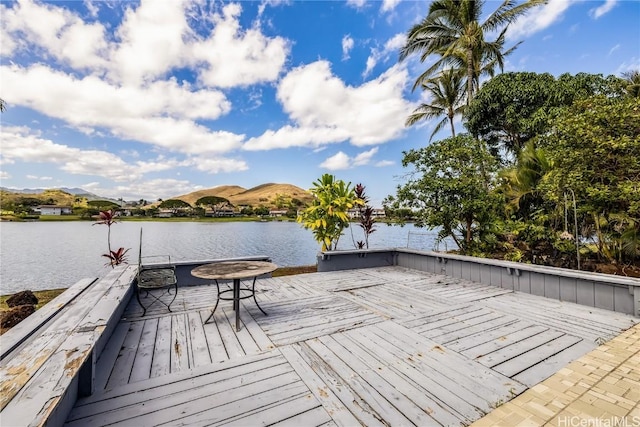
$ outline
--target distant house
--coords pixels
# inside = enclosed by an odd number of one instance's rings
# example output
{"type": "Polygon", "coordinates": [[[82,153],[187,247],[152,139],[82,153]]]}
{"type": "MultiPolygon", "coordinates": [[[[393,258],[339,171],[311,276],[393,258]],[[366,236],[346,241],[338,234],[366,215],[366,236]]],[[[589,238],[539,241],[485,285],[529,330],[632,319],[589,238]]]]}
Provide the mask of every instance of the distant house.
{"type": "Polygon", "coordinates": [[[214,217],[228,217],[235,216],[235,212],[233,208],[227,207],[221,207],[223,208],[214,209],[216,210],[209,208],[205,209],[205,216],[214,217]]]}
{"type": "Polygon", "coordinates": [[[272,217],[279,217],[286,216],[286,215],[288,211],[286,210],[281,210],[273,209],[269,211],[269,216],[272,217]]]}
{"type": "Polygon", "coordinates": [[[170,209],[160,209],[156,215],[156,217],[161,218],[168,218],[173,217],[173,211],[170,209]]]}
{"type": "Polygon", "coordinates": [[[72,213],[72,208],[68,206],[48,205],[40,205],[42,206],[37,206],[34,210],[38,212],[41,215],[63,215],[72,213]]]}
{"type": "MultiPolygon", "coordinates": [[[[385,210],[380,208],[376,208],[372,210],[372,218],[382,218],[386,217],[385,210]]],[[[349,209],[347,213],[350,219],[356,219],[360,217],[360,211],[361,210],[353,208],[355,209],[349,209]]]]}

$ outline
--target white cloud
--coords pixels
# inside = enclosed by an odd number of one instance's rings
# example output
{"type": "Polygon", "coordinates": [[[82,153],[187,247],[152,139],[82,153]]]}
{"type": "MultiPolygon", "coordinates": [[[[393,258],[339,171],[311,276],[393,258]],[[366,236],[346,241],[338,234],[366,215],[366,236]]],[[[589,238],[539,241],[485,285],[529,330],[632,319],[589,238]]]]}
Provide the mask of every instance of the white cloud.
{"type": "MultiPolygon", "coordinates": [[[[199,37],[189,25],[190,8],[197,6],[185,0],[161,1],[142,0],[139,5],[127,7],[122,22],[113,31],[98,23],[85,23],[75,12],[53,5],[44,5],[25,0],[10,8],[1,5],[3,41],[0,48],[3,55],[9,56],[17,51],[36,47],[35,52],[40,53],[39,49],[76,69],[108,76],[113,83],[138,86],[151,82],[177,68],[191,66],[199,75],[200,81],[206,85],[226,88],[276,80],[283,68],[290,49],[290,42],[281,37],[267,38],[257,25],[247,30],[242,30],[238,19],[242,10],[239,4],[227,4],[220,13],[205,18],[214,25],[208,37],[199,37]]],[[[92,2],[86,2],[90,14],[94,11],[92,2]]]]}
{"type": "Polygon", "coordinates": [[[390,166],[395,164],[395,162],[393,161],[387,160],[383,160],[378,162],[373,166],[380,167],[385,167],[390,166]]]}
{"type": "Polygon", "coordinates": [[[30,175],[26,175],[26,178],[35,180],[39,180],[46,181],[53,180],[53,177],[43,176],[30,175]]]}
{"type": "Polygon", "coordinates": [[[109,63],[104,57],[109,45],[105,40],[105,28],[99,23],[86,24],[75,14],[67,10],[50,5],[44,5],[35,3],[30,0],[23,0],[11,8],[2,7],[1,13],[3,18],[3,43],[9,43],[2,50],[4,54],[10,54],[19,44],[22,48],[27,44],[32,44],[44,48],[49,55],[73,67],[81,69],[90,68],[105,68],[109,63]]]}
{"type": "Polygon", "coordinates": [[[186,0],[181,0],[155,2],[151,1],[142,1],[137,8],[127,7],[123,20],[116,32],[119,42],[111,54],[113,66],[112,76],[118,81],[128,84],[140,84],[145,81],[150,81],[182,63],[185,44],[183,40],[190,31],[185,16],[186,0]]]}
{"type": "Polygon", "coordinates": [[[226,88],[276,80],[283,69],[285,62],[290,50],[290,43],[282,37],[268,38],[262,34],[259,28],[252,28],[242,32],[238,19],[242,9],[239,4],[228,4],[223,9],[223,14],[214,14],[213,21],[215,26],[207,39],[195,42],[188,48],[189,54],[188,63],[198,67],[200,80],[207,85],[226,88]]]}
{"type": "Polygon", "coordinates": [[[347,0],[347,5],[358,9],[362,8],[366,3],[366,0],[347,0]]]}
{"type": "Polygon", "coordinates": [[[33,133],[25,127],[3,127],[1,133],[3,143],[1,156],[14,161],[18,160],[27,162],[59,164],[61,170],[74,174],[102,176],[117,181],[125,181],[141,175],[135,166],[126,164],[122,159],[112,153],[96,150],[82,150],[54,143],[50,140],[41,138],[37,133],[33,133]]]}
{"type": "Polygon", "coordinates": [[[406,41],[406,34],[398,33],[384,44],[382,49],[377,48],[372,48],[369,57],[367,58],[365,71],[363,73],[363,77],[368,76],[379,61],[389,59],[392,53],[397,57],[399,49],[403,47],[406,41]]]}
{"type": "Polygon", "coordinates": [[[0,66],[0,78],[3,82],[3,94],[14,103],[31,108],[49,116],[61,119],[88,134],[92,128],[101,127],[107,128],[116,136],[156,145],[174,151],[188,153],[219,153],[237,148],[243,139],[242,135],[212,131],[195,123],[195,119],[214,119],[230,111],[230,103],[220,91],[206,89],[195,91],[186,83],[179,85],[175,80],[159,81],[143,87],[123,86],[114,86],[94,76],[89,76],[79,79],[41,65],[36,65],[26,69],[15,66],[0,66]]]}
{"type": "Polygon", "coordinates": [[[403,67],[395,65],[379,77],[357,87],[347,86],[331,73],[329,62],[318,61],[311,64],[293,69],[282,79],[278,87],[277,96],[283,107],[295,125],[287,125],[278,130],[269,130],[262,135],[248,140],[243,147],[248,150],[261,150],[299,146],[318,147],[327,144],[349,140],[353,145],[362,146],[381,144],[399,137],[404,132],[404,117],[412,106],[403,99],[403,91],[409,75],[403,67]]]}
{"type": "Polygon", "coordinates": [[[385,13],[394,10],[396,6],[400,3],[400,0],[383,0],[383,3],[381,8],[381,12],[385,13]]]}
{"type": "Polygon", "coordinates": [[[11,177],[11,176],[8,172],[0,170],[0,180],[6,179],[10,179],[11,177]]]}
{"type": "Polygon", "coordinates": [[[597,19],[604,15],[610,11],[615,7],[618,2],[618,0],[606,0],[603,4],[595,8],[590,9],[589,14],[593,19],[597,19]]]}
{"type": "Polygon", "coordinates": [[[640,69],[640,57],[633,57],[628,61],[626,61],[622,63],[618,66],[613,74],[617,75],[621,75],[622,73],[631,71],[638,70],[640,69]]]}
{"type": "Polygon", "coordinates": [[[373,149],[359,153],[353,158],[341,151],[330,157],[320,164],[320,167],[330,170],[341,170],[348,169],[353,167],[362,166],[369,164],[372,158],[377,152],[379,148],[375,147],[373,149]]]}
{"type": "Polygon", "coordinates": [[[320,167],[330,170],[334,171],[335,170],[342,170],[350,168],[350,157],[341,151],[330,157],[320,164],[320,167]]]}
{"type": "Polygon", "coordinates": [[[518,38],[528,36],[538,32],[561,20],[565,11],[574,3],[567,0],[551,0],[546,4],[533,8],[525,15],[521,17],[510,25],[507,34],[509,38],[518,38]]]}
{"type": "Polygon", "coordinates": [[[353,166],[362,166],[368,164],[371,160],[374,155],[378,152],[378,149],[379,148],[375,147],[370,150],[363,152],[362,152],[355,156],[353,160],[353,166]]]}
{"type": "MultiPolygon", "coordinates": [[[[181,161],[171,158],[160,156],[155,159],[143,161],[139,160],[129,164],[114,154],[105,151],[95,150],[83,150],[55,143],[48,139],[41,138],[39,134],[25,127],[4,127],[0,133],[3,143],[1,156],[3,160],[43,163],[50,163],[59,166],[60,170],[75,175],[88,175],[97,176],[122,183],[139,181],[145,174],[175,169],[179,167],[192,166],[199,170],[214,174],[217,173],[245,170],[249,168],[243,160],[229,159],[222,157],[194,157],[181,161]]],[[[28,178],[44,180],[53,178],[30,175],[28,178]]]]}
{"type": "Polygon", "coordinates": [[[618,50],[621,46],[620,44],[617,44],[611,48],[608,54],[609,55],[613,54],[614,52],[618,50]]]}
{"type": "Polygon", "coordinates": [[[94,4],[93,0],[84,0],[83,3],[92,17],[95,18],[98,16],[99,9],[97,5],[95,4],[94,4]]]}
{"type": "Polygon", "coordinates": [[[198,170],[213,174],[224,172],[235,172],[247,170],[249,169],[245,161],[241,160],[224,158],[216,158],[204,159],[198,158],[192,160],[192,163],[198,170]]]}
{"type": "Polygon", "coordinates": [[[342,60],[348,60],[350,57],[350,52],[351,50],[354,46],[354,39],[349,35],[345,35],[342,39],[342,60]]]}
{"type": "Polygon", "coordinates": [[[121,197],[127,200],[137,200],[141,198],[153,202],[160,198],[165,199],[192,192],[204,188],[200,185],[195,185],[186,180],[169,179],[162,179],[142,180],[113,187],[103,187],[99,182],[94,182],[80,185],[83,189],[102,196],[116,199],[121,197]]]}

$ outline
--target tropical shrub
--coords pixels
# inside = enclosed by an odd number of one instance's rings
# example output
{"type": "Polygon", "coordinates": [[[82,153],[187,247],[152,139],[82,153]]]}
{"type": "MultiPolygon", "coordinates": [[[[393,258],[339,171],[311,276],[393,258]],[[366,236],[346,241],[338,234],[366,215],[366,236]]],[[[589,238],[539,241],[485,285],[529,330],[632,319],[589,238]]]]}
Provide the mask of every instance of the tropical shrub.
{"type": "Polygon", "coordinates": [[[310,191],[314,197],[313,203],[298,216],[297,221],[303,224],[304,228],[312,230],[314,237],[321,245],[321,250],[327,251],[336,250],[340,238],[345,228],[349,226],[348,210],[357,205],[364,205],[363,201],[357,197],[350,183],[346,183],[341,180],[336,180],[335,175],[325,174],[315,182],[313,187],[310,191]]]}
{"type": "Polygon", "coordinates": [[[111,226],[117,222],[116,219],[119,212],[112,210],[107,211],[100,211],[99,216],[100,220],[92,225],[106,225],[108,230],[107,235],[108,252],[101,256],[108,258],[109,262],[104,265],[110,265],[112,268],[120,264],[127,263],[126,255],[129,250],[122,247],[112,251],[110,236],[111,234],[111,226]]]}

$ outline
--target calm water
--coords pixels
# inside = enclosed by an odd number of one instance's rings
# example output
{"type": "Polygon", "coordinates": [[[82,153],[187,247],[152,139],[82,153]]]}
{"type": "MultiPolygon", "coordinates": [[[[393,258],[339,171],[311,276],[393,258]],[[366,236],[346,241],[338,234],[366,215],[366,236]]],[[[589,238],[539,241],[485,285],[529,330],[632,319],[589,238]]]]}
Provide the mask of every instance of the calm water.
{"type": "MultiPolygon", "coordinates": [[[[131,248],[128,259],[132,264],[137,262],[140,228],[144,228],[143,254],[169,254],[176,260],[206,260],[218,258],[258,255],[269,256],[279,266],[314,265],[319,248],[310,231],[304,229],[296,222],[238,222],[216,223],[178,222],[121,222],[112,226],[112,244],[114,248],[120,247],[131,248]]],[[[26,223],[2,222],[0,226],[0,294],[7,294],[26,289],[37,290],[67,287],[86,277],[99,277],[106,274],[110,268],[104,266],[105,259],[100,255],[106,252],[107,227],[102,225],[92,226],[92,222],[36,222],[26,223]]],[[[409,246],[418,249],[434,249],[435,233],[409,225],[402,227],[379,224],[377,230],[370,236],[370,248],[406,247],[409,238],[409,246]]],[[[340,249],[354,249],[350,231],[346,230],[340,241],[340,249]]],[[[357,226],[352,228],[357,241],[362,238],[361,229],[357,226]]]]}

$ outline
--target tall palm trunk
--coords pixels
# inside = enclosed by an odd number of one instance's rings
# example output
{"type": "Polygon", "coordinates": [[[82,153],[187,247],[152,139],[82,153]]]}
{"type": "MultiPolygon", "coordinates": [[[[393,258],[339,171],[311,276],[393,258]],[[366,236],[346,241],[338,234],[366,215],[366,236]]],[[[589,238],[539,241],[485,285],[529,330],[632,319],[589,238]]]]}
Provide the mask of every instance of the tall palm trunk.
{"type": "Polygon", "coordinates": [[[471,102],[473,95],[474,70],[473,51],[471,48],[468,48],[466,56],[467,56],[467,106],[469,106],[471,102]]]}
{"type": "Polygon", "coordinates": [[[454,114],[452,113],[450,113],[448,117],[449,119],[452,133],[452,137],[454,137],[455,139],[456,133],[455,135],[454,120],[454,114]]]}

